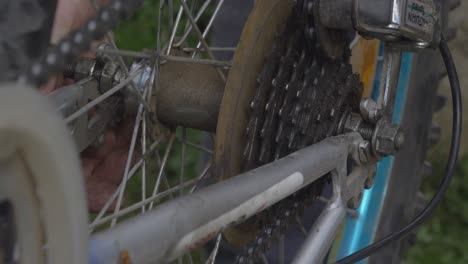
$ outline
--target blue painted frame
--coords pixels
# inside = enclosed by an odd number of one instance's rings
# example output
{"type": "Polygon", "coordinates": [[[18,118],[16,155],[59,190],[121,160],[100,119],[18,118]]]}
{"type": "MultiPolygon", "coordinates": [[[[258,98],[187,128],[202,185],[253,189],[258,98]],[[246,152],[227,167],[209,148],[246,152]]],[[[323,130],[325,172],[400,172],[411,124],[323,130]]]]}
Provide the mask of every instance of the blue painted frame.
{"type": "MultiPolygon", "coordinates": [[[[377,166],[377,174],[375,182],[372,188],[364,191],[363,199],[361,205],[358,209],[359,214],[358,218],[347,217],[345,227],[345,231],[341,241],[337,259],[345,257],[359,250],[368,245],[373,241],[374,237],[381,213],[381,209],[386,195],[387,185],[393,162],[393,157],[386,157],[379,162],[377,166]]],[[[403,113],[407,90],[409,85],[412,57],[412,53],[404,53],[401,66],[396,99],[393,117],[393,122],[399,123],[403,113]]],[[[378,97],[380,81],[382,70],[383,44],[379,52],[379,57],[377,65],[376,74],[372,95],[375,99],[378,97]]],[[[360,264],[366,264],[368,259],[357,262],[360,264]]]]}

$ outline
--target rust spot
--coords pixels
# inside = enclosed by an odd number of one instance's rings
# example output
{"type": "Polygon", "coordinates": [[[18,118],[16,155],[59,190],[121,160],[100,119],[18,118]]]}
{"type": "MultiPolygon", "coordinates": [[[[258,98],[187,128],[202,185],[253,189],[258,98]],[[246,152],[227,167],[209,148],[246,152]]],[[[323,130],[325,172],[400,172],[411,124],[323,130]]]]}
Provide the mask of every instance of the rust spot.
{"type": "Polygon", "coordinates": [[[352,51],[353,56],[351,58],[351,62],[353,66],[353,70],[360,74],[364,89],[363,93],[363,97],[369,97],[372,91],[375,74],[377,58],[380,45],[380,42],[376,40],[368,40],[361,38],[355,46],[352,51]]]}
{"type": "Polygon", "coordinates": [[[262,211],[266,208],[267,203],[265,202],[256,210],[255,214],[256,214],[262,211]]]}
{"type": "Polygon", "coordinates": [[[124,250],[120,252],[119,259],[119,264],[132,264],[129,254],[127,250],[124,250]]]}
{"type": "Polygon", "coordinates": [[[216,231],[212,231],[204,237],[203,237],[197,241],[196,241],[191,245],[188,246],[189,250],[192,250],[197,248],[203,245],[209,241],[213,238],[215,237],[218,232],[216,231]]]}

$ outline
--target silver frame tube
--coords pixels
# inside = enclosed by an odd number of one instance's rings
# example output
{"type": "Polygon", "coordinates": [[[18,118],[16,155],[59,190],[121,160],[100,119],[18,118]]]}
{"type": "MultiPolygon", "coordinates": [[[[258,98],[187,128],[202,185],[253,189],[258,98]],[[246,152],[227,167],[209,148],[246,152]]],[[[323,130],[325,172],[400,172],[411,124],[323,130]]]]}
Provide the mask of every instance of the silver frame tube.
{"type": "MultiPolygon", "coordinates": [[[[91,236],[89,249],[90,263],[118,263],[120,254],[128,255],[133,263],[163,263],[173,260],[187,252],[209,241],[225,228],[240,222],[290,195],[320,178],[329,172],[333,172],[334,192],[333,201],[322,214],[317,224],[324,224],[328,227],[318,234],[313,232],[306,245],[315,245],[324,241],[331,245],[336,233],[325,230],[337,230],[343,219],[345,210],[344,202],[361,191],[365,178],[360,174],[352,178],[346,174],[346,164],[348,156],[362,139],[357,132],[330,138],[299,151],[272,163],[205,188],[195,193],[178,198],[142,215],[135,217],[112,228],[91,236]]],[[[314,253],[314,260],[324,257],[314,253]]]]}

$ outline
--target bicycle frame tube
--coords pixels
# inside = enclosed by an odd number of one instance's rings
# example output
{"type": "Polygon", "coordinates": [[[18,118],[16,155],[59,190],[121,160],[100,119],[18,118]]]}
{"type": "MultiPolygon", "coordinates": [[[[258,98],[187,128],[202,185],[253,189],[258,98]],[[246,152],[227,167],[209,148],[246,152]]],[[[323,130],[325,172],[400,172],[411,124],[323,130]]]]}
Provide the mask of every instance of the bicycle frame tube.
{"type": "Polygon", "coordinates": [[[358,133],[354,132],[327,139],[272,163],[203,189],[195,193],[178,198],[148,213],[135,217],[112,228],[92,236],[89,247],[90,263],[117,263],[122,255],[129,256],[133,263],[160,263],[172,260],[209,241],[225,228],[242,221],[292,194],[328,173],[332,173],[334,192],[330,202],[311,231],[308,241],[298,256],[296,263],[317,263],[325,257],[326,250],[318,250],[310,251],[311,248],[329,248],[335,239],[336,232],[345,220],[345,203],[363,190],[364,182],[370,173],[375,172],[375,165],[357,167],[349,176],[346,171],[348,155],[354,153],[355,147],[362,139],[358,133]]]}
{"type": "MultiPolygon", "coordinates": [[[[385,157],[378,163],[377,170],[376,181],[371,189],[365,190],[362,203],[358,210],[359,214],[358,218],[347,217],[344,236],[341,242],[337,259],[343,258],[370,244],[373,240],[380,217],[382,204],[387,194],[386,192],[392,167],[393,161],[393,157],[385,157]]],[[[393,122],[397,124],[400,122],[404,107],[409,81],[412,59],[411,53],[403,53],[398,85],[393,114],[393,122]]],[[[379,95],[379,90],[382,71],[382,64],[383,44],[380,51],[379,61],[377,67],[377,73],[376,80],[374,84],[373,95],[375,100],[379,95]]],[[[359,262],[361,264],[367,263],[367,259],[359,262]]]]}

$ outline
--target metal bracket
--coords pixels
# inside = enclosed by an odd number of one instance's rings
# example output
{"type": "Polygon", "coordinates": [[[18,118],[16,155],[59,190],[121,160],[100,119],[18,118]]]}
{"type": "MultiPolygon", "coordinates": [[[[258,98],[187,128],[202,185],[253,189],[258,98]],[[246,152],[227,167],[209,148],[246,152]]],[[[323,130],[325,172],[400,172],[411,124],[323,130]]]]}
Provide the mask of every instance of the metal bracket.
{"type": "Polygon", "coordinates": [[[401,48],[410,49],[417,49],[430,47],[434,48],[437,47],[440,40],[441,31],[440,24],[440,13],[434,0],[330,0],[319,0],[320,19],[321,24],[332,29],[346,29],[353,28],[362,35],[367,37],[374,38],[393,43],[401,48]]]}

